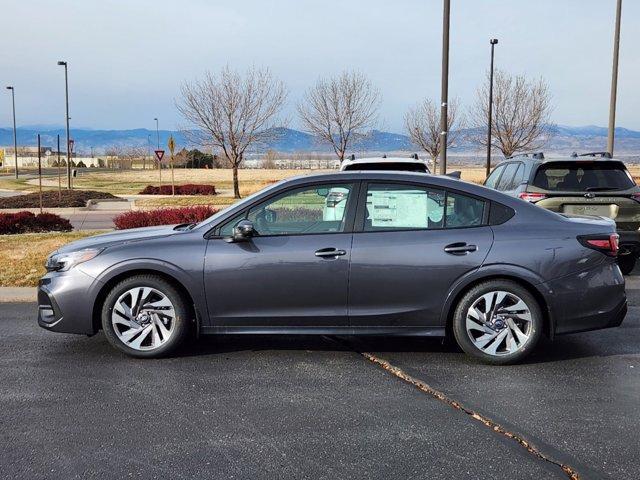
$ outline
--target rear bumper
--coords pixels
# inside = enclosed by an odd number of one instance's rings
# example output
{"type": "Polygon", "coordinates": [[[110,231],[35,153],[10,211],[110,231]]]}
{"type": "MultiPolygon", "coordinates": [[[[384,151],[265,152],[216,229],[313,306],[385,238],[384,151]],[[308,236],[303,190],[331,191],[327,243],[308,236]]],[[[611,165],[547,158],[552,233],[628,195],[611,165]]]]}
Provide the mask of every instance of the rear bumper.
{"type": "Polygon", "coordinates": [[[555,321],[554,334],[559,335],[620,326],[627,312],[627,303],[624,278],[616,262],[608,260],[604,263],[591,269],[566,276],[546,283],[549,293],[549,301],[555,321]]]}

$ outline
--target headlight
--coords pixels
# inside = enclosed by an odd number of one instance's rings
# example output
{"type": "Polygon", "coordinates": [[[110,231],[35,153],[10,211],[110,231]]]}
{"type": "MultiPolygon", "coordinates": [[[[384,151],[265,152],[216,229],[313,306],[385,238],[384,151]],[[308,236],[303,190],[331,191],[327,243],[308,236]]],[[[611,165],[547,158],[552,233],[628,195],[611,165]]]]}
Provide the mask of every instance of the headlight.
{"type": "Polygon", "coordinates": [[[85,249],[83,250],[54,254],[48,257],[45,266],[48,271],[67,271],[74,266],[92,259],[101,253],[102,249],[85,249]]]}

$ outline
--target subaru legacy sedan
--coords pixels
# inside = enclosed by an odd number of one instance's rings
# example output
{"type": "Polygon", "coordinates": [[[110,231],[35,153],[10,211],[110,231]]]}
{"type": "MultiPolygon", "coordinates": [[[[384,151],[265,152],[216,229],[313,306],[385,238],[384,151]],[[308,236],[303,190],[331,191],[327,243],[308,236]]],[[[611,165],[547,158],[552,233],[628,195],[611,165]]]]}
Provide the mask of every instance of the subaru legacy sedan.
{"type": "Polygon", "coordinates": [[[613,220],[561,215],[486,188],[445,177],[403,172],[343,172],[288,179],[265,189],[197,224],[154,227],[107,233],[68,244],[52,254],[46,264],[48,272],[39,283],[39,325],[50,331],[92,335],[102,329],[111,345],[134,357],[154,357],[168,354],[193,334],[283,334],[452,336],[467,354],[494,365],[518,361],[532,351],[539,338],[621,325],[627,309],[623,277],[616,262],[618,240],[613,220]],[[326,215],[326,197],[338,188],[344,193],[345,207],[340,215],[326,215]]]}

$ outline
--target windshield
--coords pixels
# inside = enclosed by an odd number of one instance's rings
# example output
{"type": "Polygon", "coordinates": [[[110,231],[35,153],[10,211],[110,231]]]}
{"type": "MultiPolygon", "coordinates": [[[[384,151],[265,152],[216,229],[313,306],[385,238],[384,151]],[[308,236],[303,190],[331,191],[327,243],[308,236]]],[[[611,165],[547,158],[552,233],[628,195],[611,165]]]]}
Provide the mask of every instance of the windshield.
{"type": "Polygon", "coordinates": [[[592,191],[621,190],[633,187],[635,183],[622,162],[606,161],[590,162],[570,161],[568,162],[552,162],[541,165],[538,170],[533,181],[533,186],[550,191],[592,191]]]}
{"type": "Polygon", "coordinates": [[[376,171],[402,171],[415,172],[428,173],[428,170],[425,164],[410,162],[386,162],[382,163],[358,163],[349,165],[344,168],[345,171],[355,171],[359,170],[376,171]]]}

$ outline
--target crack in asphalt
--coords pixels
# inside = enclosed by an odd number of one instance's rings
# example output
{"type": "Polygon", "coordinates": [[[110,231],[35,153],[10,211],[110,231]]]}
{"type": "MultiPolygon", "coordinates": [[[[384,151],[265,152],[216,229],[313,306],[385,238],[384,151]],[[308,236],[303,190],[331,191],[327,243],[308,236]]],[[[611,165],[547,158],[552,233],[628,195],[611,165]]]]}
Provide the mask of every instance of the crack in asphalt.
{"type": "Polygon", "coordinates": [[[455,400],[450,398],[442,392],[432,387],[425,382],[414,377],[383,359],[371,353],[354,350],[359,354],[369,361],[418,389],[455,409],[463,412],[475,420],[481,423],[495,432],[504,436],[514,441],[528,452],[533,455],[542,460],[557,466],[563,471],[570,480],[580,480],[580,475],[573,467],[555,460],[542,452],[523,437],[508,430],[496,422],[455,400]]]}

